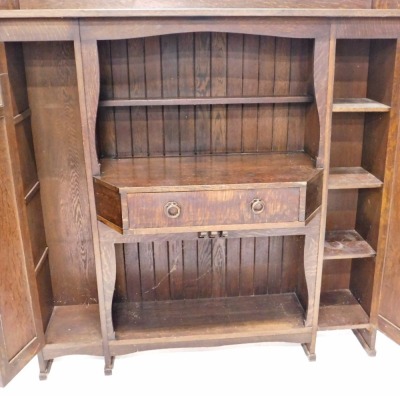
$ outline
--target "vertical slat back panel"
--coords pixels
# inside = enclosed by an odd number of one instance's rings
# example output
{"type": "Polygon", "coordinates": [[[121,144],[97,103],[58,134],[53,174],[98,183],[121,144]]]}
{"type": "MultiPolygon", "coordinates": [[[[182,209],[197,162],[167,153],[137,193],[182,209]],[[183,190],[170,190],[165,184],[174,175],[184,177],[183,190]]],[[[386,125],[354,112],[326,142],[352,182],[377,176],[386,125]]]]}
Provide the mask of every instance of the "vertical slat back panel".
{"type": "MultiPolygon", "coordinates": [[[[101,99],[170,98],[244,96],[293,96],[309,94],[308,85],[312,71],[312,40],[294,39],[227,33],[204,33],[177,34],[99,43],[101,74],[101,99]]],[[[101,156],[116,158],[153,156],[187,155],[244,152],[301,151],[304,147],[305,113],[308,104],[239,104],[235,105],[225,105],[118,107],[102,109],[98,122],[98,141],[101,156]]]]}
{"type": "Polygon", "coordinates": [[[144,301],[192,299],[203,298],[245,296],[294,292],[298,286],[299,269],[303,264],[303,252],[302,237],[288,236],[282,237],[234,238],[199,239],[195,240],[178,240],[146,243],[123,244],[125,264],[117,266],[117,292],[114,297],[116,301],[144,301]]]}

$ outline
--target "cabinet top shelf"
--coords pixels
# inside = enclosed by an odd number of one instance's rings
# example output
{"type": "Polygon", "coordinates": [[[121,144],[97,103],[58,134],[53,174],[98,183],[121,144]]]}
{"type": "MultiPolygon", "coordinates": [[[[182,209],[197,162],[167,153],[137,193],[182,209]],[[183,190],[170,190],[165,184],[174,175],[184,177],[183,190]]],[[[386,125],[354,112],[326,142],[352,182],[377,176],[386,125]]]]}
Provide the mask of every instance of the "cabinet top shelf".
{"type": "Polygon", "coordinates": [[[96,182],[118,191],[156,191],[183,190],[244,189],[264,186],[270,188],[306,186],[307,182],[317,175],[321,170],[315,168],[315,162],[305,153],[271,153],[269,154],[243,154],[184,157],[168,157],[121,159],[102,159],[101,164],[101,176],[94,177],[96,182]]]}
{"type": "Polygon", "coordinates": [[[253,0],[244,2],[239,0],[223,1],[204,0],[200,3],[195,3],[184,0],[178,1],[174,0],[158,1],[131,1],[124,4],[107,1],[64,2],[58,2],[50,0],[34,1],[21,3],[22,10],[0,10],[0,19],[11,18],[77,18],[82,17],[86,18],[107,17],[178,17],[182,16],[191,17],[245,16],[266,17],[276,16],[283,17],[400,17],[400,9],[370,9],[371,5],[362,0],[349,2],[345,0],[338,0],[334,3],[315,0],[308,1],[306,8],[301,2],[288,0],[279,3],[280,8],[273,7],[278,2],[253,0]]]}

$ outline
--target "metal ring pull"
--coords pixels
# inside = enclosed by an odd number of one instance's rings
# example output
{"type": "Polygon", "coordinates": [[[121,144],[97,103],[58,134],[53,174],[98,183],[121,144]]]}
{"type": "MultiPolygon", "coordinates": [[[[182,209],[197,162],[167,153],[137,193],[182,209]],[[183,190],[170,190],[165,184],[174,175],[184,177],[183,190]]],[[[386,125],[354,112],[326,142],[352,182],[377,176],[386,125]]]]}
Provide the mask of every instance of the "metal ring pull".
{"type": "Polygon", "coordinates": [[[176,202],[171,201],[164,205],[164,212],[166,216],[173,219],[179,217],[181,212],[181,209],[177,202],[176,202]]]}
{"type": "Polygon", "coordinates": [[[254,214],[259,214],[263,212],[265,208],[265,204],[263,200],[259,198],[254,198],[256,199],[253,199],[250,205],[251,205],[251,209],[254,214]]]}

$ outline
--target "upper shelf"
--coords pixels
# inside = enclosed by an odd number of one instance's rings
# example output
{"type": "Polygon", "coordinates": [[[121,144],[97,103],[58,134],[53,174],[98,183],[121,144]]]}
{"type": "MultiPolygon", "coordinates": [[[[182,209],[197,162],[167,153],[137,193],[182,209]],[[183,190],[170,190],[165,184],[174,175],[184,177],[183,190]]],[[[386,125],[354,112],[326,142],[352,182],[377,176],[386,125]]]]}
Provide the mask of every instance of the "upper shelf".
{"type": "Polygon", "coordinates": [[[370,99],[366,98],[336,98],[333,102],[333,107],[332,111],[335,112],[389,112],[391,108],[388,106],[370,99]]]}
{"type": "Polygon", "coordinates": [[[335,168],[331,168],[330,171],[328,186],[330,190],[339,189],[352,189],[375,188],[380,188],[383,184],[383,182],[367,171],[361,167],[337,167],[335,168]]]}
{"type": "Polygon", "coordinates": [[[98,183],[121,190],[127,189],[141,191],[149,190],[158,191],[177,189],[203,190],[208,189],[226,189],[263,187],[297,187],[306,186],[308,182],[321,171],[315,168],[315,162],[305,153],[270,153],[268,154],[241,154],[205,156],[145,158],[119,159],[101,159],[101,176],[95,177],[98,183]]]}
{"type": "Polygon", "coordinates": [[[154,98],[132,99],[118,99],[99,101],[99,107],[112,107],[145,106],[166,106],[189,105],[217,105],[224,104],[222,105],[235,104],[263,104],[286,103],[310,103],[314,100],[312,96],[266,96],[262,97],[255,96],[253,97],[190,97],[185,98],[181,97],[173,98],[154,98]]]}

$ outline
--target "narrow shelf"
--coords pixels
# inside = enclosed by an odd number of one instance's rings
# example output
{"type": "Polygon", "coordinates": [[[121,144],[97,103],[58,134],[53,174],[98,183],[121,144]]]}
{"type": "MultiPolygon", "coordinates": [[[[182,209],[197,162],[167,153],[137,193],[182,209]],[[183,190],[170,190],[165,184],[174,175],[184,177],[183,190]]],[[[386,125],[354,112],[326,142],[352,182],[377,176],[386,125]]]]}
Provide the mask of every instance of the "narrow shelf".
{"type": "Polygon", "coordinates": [[[186,188],[191,190],[244,188],[266,187],[295,187],[305,186],[307,182],[317,175],[321,170],[315,168],[315,162],[306,153],[270,153],[264,154],[209,155],[185,157],[169,157],[118,159],[101,159],[101,176],[95,176],[96,182],[112,188],[140,191],[165,191],[186,188]]]}
{"type": "Polygon", "coordinates": [[[386,112],[390,111],[391,107],[375,101],[367,98],[336,98],[333,102],[333,107],[332,111],[335,112],[386,112]]]}
{"type": "Polygon", "coordinates": [[[116,334],[116,343],[131,340],[139,349],[143,349],[152,344],[162,342],[173,346],[185,342],[197,342],[217,340],[233,339],[274,336],[281,334],[292,335],[303,333],[309,335],[310,329],[304,327],[304,311],[295,293],[285,293],[287,294],[209,299],[201,299],[114,304],[113,309],[114,326],[116,334]]]}
{"type": "Polygon", "coordinates": [[[144,106],[173,106],[196,105],[214,105],[245,104],[263,104],[286,103],[312,103],[315,99],[311,96],[267,96],[261,97],[254,96],[256,97],[196,97],[158,98],[124,99],[103,100],[99,102],[99,107],[121,107],[144,106]]]}
{"type": "Polygon", "coordinates": [[[372,248],[361,236],[356,230],[341,230],[339,231],[331,231],[326,233],[324,251],[324,260],[346,259],[355,258],[361,258],[372,257],[376,255],[376,252],[372,248]]]}
{"type": "Polygon", "coordinates": [[[52,315],[45,334],[46,344],[43,349],[43,353],[46,360],[64,355],[77,353],[95,355],[102,355],[102,338],[100,325],[99,308],[97,304],[83,305],[59,306],[54,307],[52,315]]]}
{"type": "Polygon", "coordinates": [[[319,316],[319,324],[318,326],[320,330],[349,329],[357,329],[368,328],[370,320],[367,314],[358,302],[350,290],[345,289],[321,293],[319,316]]]}
{"type": "Polygon", "coordinates": [[[329,177],[328,188],[332,190],[337,189],[353,189],[374,188],[378,188],[382,186],[383,182],[367,171],[361,167],[337,167],[335,168],[331,168],[329,177]]]}

